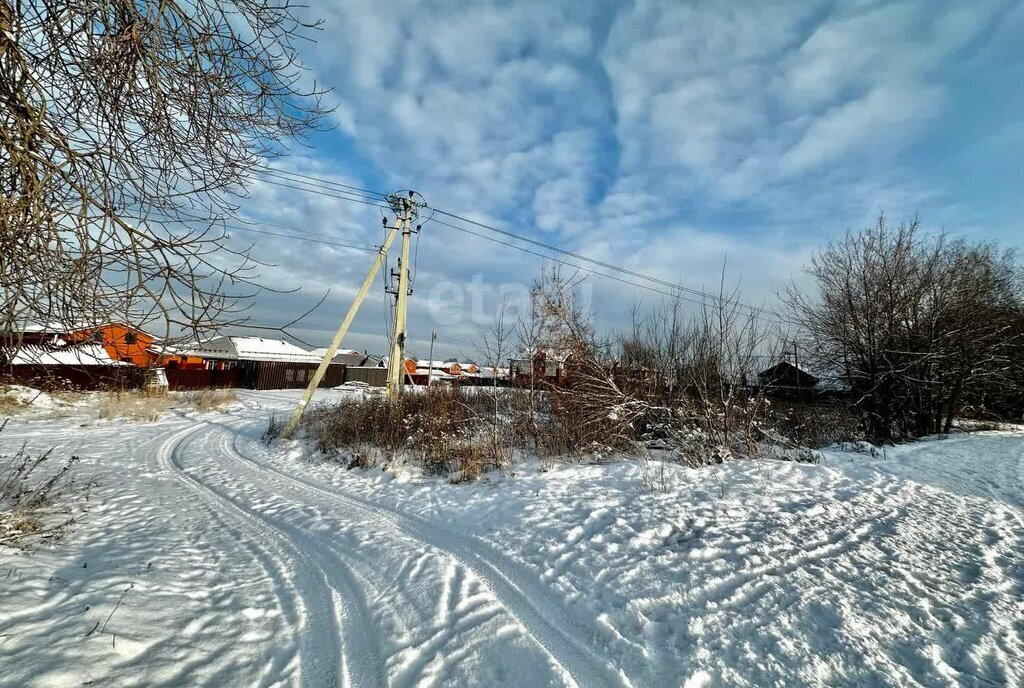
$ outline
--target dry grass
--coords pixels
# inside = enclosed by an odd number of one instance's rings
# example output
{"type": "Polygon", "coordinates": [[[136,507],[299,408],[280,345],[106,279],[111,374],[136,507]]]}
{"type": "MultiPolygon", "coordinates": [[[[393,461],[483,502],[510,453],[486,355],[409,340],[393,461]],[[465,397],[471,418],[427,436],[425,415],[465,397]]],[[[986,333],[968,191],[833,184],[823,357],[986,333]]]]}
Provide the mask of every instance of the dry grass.
{"type": "Polygon", "coordinates": [[[839,402],[808,402],[780,399],[773,399],[764,414],[764,425],[771,430],[771,434],[785,438],[787,445],[820,448],[838,443],[859,441],[863,438],[865,430],[861,425],[859,413],[851,405],[839,402]]]}
{"type": "Polygon", "coordinates": [[[332,405],[312,408],[304,420],[305,430],[322,452],[341,457],[349,467],[367,467],[404,458],[419,462],[427,472],[445,476],[453,482],[471,481],[488,469],[504,467],[502,443],[495,443],[489,420],[493,413],[490,400],[483,395],[467,394],[461,389],[437,386],[419,394],[404,394],[397,402],[380,397],[357,398],[332,405]]]}
{"type": "Polygon", "coordinates": [[[220,410],[237,402],[237,397],[236,392],[232,389],[205,389],[200,391],[188,392],[182,395],[182,401],[185,406],[203,411],[220,410]]]}
{"type": "Polygon", "coordinates": [[[171,400],[166,396],[157,396],[147,395],[138,391],[119,391],[105,394],[99,408],[99,418],[104,420],[123,419],[134,421],[151,422],[156,420],[171,406],[171,400]]]}
{"type": "Polygon", "coordinates": [[[81,486],[75,482],[73,468],[79,459],[73,456],[61,463],[53,461],[52,450],[36,454],[22,448],[12,455],[0,454],[0,546],[24,547],[34,541],[56,539],[62,536],[76,519],[75,513],[88,499],[88,484],[81,486]]]}
{"type": "Polygon", "coordinates": [[[7,416],[23,411],[29,406],[20,399],[16,397],[5,394],[4,390],[0,389],[0,415],[7,416]]]}

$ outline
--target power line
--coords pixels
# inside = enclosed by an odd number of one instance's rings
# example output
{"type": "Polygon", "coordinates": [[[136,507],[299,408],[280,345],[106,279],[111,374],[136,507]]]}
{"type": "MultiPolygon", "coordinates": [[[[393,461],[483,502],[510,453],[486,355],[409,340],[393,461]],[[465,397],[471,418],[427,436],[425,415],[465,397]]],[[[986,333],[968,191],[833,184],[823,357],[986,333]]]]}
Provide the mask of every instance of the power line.
{"type": "Polygon", "coordinates": [[[331,186],[339,187],[362,193],[370,196],[374,196],[386,199],[388,194],[349,185],[293,171],[280,169],[267,166],[259,166],[259,169],[289,176],[308,180],[331,186]]]}
{"type": "MultiPolygon", "coordinates": [[[[386,209],[390,209],[389,205],[383,201],[379,202],[368,200],[364,197],[358,197],[353,195],[349,196],[341,195],[347,192],[339,192],[329,193],[323,189],[313,188],[306,186],[300,186],[286,183],[266,178],[260,178],[259,181],[279,187],[292,189],[331,197],[339,199],[363,204],[364,205],[386,209]]],[[[305,184],[305,182],[296,182],[296,184],[305,184]]]]}
{"type": "MultiPolygon", "coordinates": [[[[575,252],[470,219],[434,207],[436,213],[470,224],[555,252],[569,256],[581,261],[619,272],[665,286],[676,291],[684,292],[717,302],[728,302],[727,298],[722,296],[687,287],[602,261],[590,258],[575,252]]],[[[755,314],[766,314],[781,319],[779,314],[767,309],[740,302],[735,305],[748,309],[755,314]]]]}
{"type": "MultiPolygon", "coordinates": [[[[585,270],[589,273],[630,286],[673,298],[681,299],[702,306],[706,305],[706,301],[689,296],[685,296],[677,291],[673,292],[664,290],[648,285],[634,282],[612,274],[596,271],[592,268],[587,268],[575,263],[544,254],[461,227],[449,223],[435,218],[434,222],[446,227],[462,232],[545,259],[554,263],[581,270],[585,270]]],[[[739,308],[755,308],[747,304],[736,303],[723,299],[722,303],[726,306],[733,306],[739,308]]]]}
{"type": "MultiPolygon", "coordinates": [[[[378,251],[378,247],[367,244],[351,243],[340,241],[330,235],[302,230],[274,223],[253,221],[247,218],[241,218],[240,221],[255,225],[275,226],[296,233],[289,234],[257,229],[250,226],[242,226],[219,222],[212,225],[220,228],[293,239],[365,251],[378,251]]],[[[166,218],[140,217],[126,216],[149,223],[189,225],[191,221],[166,218]]]]}
{"type": "Polygon", "coordinates": [[[338,188],[343,186],[326,180],[320,181],[308,181],[309,177],[305,175],[294,175],[274,170],[262,170],[258,173],[263,176],[265,182],[267,176],[276,180],[282,180],[323,190],[328,190],[375,203],[387,203],[387,198],[376,192],[367,192],[338,188]]]}
{"type": "MultiPolygon", "coordinates": [[[[293,235],[300,235],[306,237],[320,238],[334,242],[339,242],[355,248],[372,251],[378,250],[378,246],[364,242],[356,242],[348,240],[346,238],[331,234],[315,232],[300,229],[277,223],[253,220],[249,218],[243,217],[239,220],[243,222],[248,226],[242,227],[237,225],[223,224],[223,228],[245,231],[250,231],[253,226],[261,226],[276,227],[291,233],[289,236],[293,235]]],[[[258,233],[266,233],[265,229],[258,233]]]]}
{"type": "MultiPolygon", "coordinates": [[[[680,298],[704,306],[708,301],[734,307],[754,315],[765,316],[777,322],[789,322],[785,317],[770,309],[732,300],[721,295],[707,292],[667,281],[607,262],[591,258],[575,252],[446,211],[431,206],[432,212],[505,236],[615,272],[663,286],[673,290],[668,292],[632,282],[603,272],[593,273],[629,285],[676,298],[680,298]],[[682,297],[680,292],[689,294],[700,299],[682,297]]],[[[439,224],[558,263],[581,269],[587,268],[543,254],[444,222],[434,217],[439,224]]],[[[339,183],[294,173],[294,176],[315,180],[320,188],[303,188],[269,180],[263,180],[269,183],[304,191],[332,196],[328,189],[340,195],[350,193],[330,188],[334,186],[349,187],[339,183]]],[[[383,207],[378,203],[370,202],[364,198],[338,195],[333,197],[383,207]]],[[[351,187],[363,193],[386,196],[379,192],[351,187]]],[[[282,176],[287,177],[293,173],[283,171],[282,176]]]]}
{"type": "Polygon", "coordinates": [[[304,236],[298,236],[291,234],[281,233],[244,227],[225,225],[225,227],[241,231],[259,234],[293,239],[297,240],[343,248],[348,248],[363,251],[372,252],[378,250],[374,248],[330,240],[304,236]]]}

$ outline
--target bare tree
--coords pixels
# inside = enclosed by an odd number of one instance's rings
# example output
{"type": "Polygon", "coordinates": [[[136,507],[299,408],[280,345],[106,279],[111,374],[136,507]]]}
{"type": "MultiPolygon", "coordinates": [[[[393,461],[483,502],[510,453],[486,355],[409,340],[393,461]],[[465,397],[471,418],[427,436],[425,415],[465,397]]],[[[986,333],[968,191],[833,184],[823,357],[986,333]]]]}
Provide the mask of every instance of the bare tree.
{"type": "Polygon", "coordinates": [[[882,215],[875,226],[833,242],[813,258],[808,270],[818,289],[812,296],[792,287],[788,296],[789,308],[802,327],[807,348],[817,357],[819,366],[845,380],[864,416],[867,435],[877,440],[947,431],[970,399],[984,398],[986,391],[1019,384],[1013,376],[1014,352],[1019,350],[1024,299],[1019,268],[1012,253],[1001,252],[994,246],[923,235],[917,222],[891,227],[882,215]]]}
{"type": "Polygon", "coordinates": [[[691,386],[705,416],[705,426],[720,437],[719,446],[725,457],[733,451],[733,432],[740,430],[750,453],[754,450],[753,425],[766,397],[767,385],[754,385],[758,360],[773,360],[775,351],[772,343],[777,341],[767,320],[760,311],[743,303],[739,284],[728,292],[725,285],[726,267],[723,262],[719,293],[711,303],[704,303],[693,327],[692,340],[691,386]]]}
{"type": "Polygon", "coordinates": [[[318,25],[300,20],[291,1],[213,0],[209,2],[145,0],[73,0],[57,3],[28,0],[0,0],[0,273],[0,331],[15,332],[28,321],[55,322],[68,326],[84,321],[117,320],[138,324],[161,320],[167,329],[201,331],[238,320],[258,287],[255,260],[247,248],[229,247],[224,224],[238,213],[236,196],[264,160],[283,154],[285,142],[317,126],[325,112],[317,86],[307,85],[294,45],[318,25]]]}
{"type": "Polygon", "coordinates": [[[491,421],[491,449],[498,465],[506,465],[511,462],[511,438],[502,437],[501,429],[509,424],[501,418],[501,395],[498,387],[499,379],[498,371],[504,361],[508,360],[512,352],[512,344],[515,334],[515,327],[508,317],[509,299],[507,294],[500,306],[495,318],[489,326],[480,328],[478,349],[486,365],[492,372],[492,383],[491,390],[493,415],[491,421]]]}

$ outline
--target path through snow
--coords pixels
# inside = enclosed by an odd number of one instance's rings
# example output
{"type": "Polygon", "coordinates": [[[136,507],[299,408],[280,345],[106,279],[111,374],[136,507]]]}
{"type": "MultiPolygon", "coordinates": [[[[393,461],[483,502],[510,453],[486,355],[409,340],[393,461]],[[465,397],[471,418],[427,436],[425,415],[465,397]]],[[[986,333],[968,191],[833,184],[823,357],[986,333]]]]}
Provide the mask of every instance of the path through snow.
{"type": "Polygon", "coordinates": [[[956,437],[897,448],[884,460],[831,452],[822,466],[740,461],[698,472],[672,468],[669,493],[645,493],[636,463],[562,467],[542,474],[529,464],[517,476],[458,487],[407,472],[352,471],[304,457],[299,444],[267,446],[259,441],[269,413],[289,409],[297,392],[252,392],[228,413],[176,414],[151,424],[95,422],[73,413],[18,417],[0,436],[6,447],[22,442],[80,455],[83,471],[99,480],[90,517],[59,548],[26,554],[0,551],[0,685],[299,685],[303,686],[550,685],[1024,685],[1024,434],[1006,432],[956,437]]]}

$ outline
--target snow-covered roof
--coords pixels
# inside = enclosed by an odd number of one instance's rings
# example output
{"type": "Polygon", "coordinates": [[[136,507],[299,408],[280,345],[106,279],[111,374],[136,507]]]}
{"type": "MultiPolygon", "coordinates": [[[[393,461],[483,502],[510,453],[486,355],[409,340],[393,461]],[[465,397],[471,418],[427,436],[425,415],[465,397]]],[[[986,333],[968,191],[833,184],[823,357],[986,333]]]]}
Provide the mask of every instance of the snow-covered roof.
{"type": "Polygon", "coordinates": [[[456,379],[461,376],[451,374],[441,369],[429,369],[425,367],[416,369],[416,375],[429,376],[434,380],[447,379],[456,379]]]}
{"type": "Polygon", "coordinates": [[[246,360],[280,362],[320,363],[322,356],[318,356],[286,341],[255,337],[221,336],[209,340],[190,349],[187,354],[208,359],[233,360],[246,360]]]}
{"type": "Polygon", "coordinates": [[[101,344],[83,344],[79,345],[58,347],[30,345],[12,348],[3,352],[3,357],[8,360],[8,365],[54,365],[95,366],[99,365],[110,366],[130,366],[134,364],[113,359],[101,344]]]}
{"type": "Polygon", "coordinates": [[[437,361],[419,360],[415,361],[417,368],[423,368],[446,369],[450,368],[455,365],[460,365],[453,361],[437,361]]]}
{"type": "MultiPolygon", "coordinates": [[[[364,355],[360,351],[349,349],[341,349],[339,348],[334,356],[351,355],[364,355]]],[[[311,353],[322,358],[327,352],[328,347],[321,347],[312,350],[311,353]]]]}
{"type": "Polygon", "coordinates": [[[111,326],[118,326],[152,337],[157,338],[142,328],[121,321],[99,320],[93,321],[61,322],[62,321],[38,322],[26,322],[12,329],[12,331],[27,334],[62,334],[92,330],[96,330],[111,326]]]}
{"type": "MultiPolygon", "coordinates": [[[[362,352],[350,349],[339,349],[332,358],[333,363],[355,366],[362,365],[368,357],[362,352]]],[[[327,347],[315,349],[310,353],[316,355],[321,361],[327,352],[327,347]]]]}

